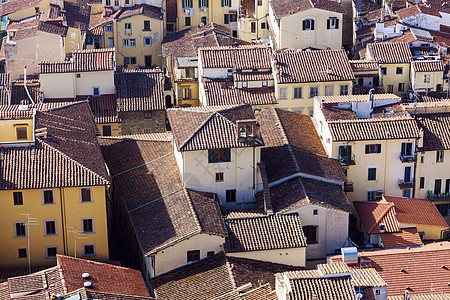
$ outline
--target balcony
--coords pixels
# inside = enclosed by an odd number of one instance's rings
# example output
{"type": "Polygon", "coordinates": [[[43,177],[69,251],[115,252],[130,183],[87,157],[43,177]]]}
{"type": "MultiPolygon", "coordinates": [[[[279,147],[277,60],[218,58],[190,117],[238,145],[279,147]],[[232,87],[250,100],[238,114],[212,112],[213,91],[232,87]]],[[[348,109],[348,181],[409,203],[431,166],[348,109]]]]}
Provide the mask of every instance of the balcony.
{"type": "Polygon", "coordinates": [[[353,186],[353,182],[351,181],[346,180],[344,183],[344,191],[347,192],[352,192],[354,191],[353,186]]]}
{"type": "Polygon", "coordinates": [[[430,200],[436,201],[443,200],[450,200],[450,193],[446,193],[434,194],[433,191],[429,190],[428,193],[427,198],[430,200]]]}
{"type": "Polygon", "coordinates": [[[355,157],[353,153],[349,156],[340,156],[339,159],[340,164],[343,166],[355,165],[355,157]]]}
{"type": "Polygon", "coordinates": [[[404,181],[403,179],[398,179],[398,185],[400,189],[406,189],[413,188],[414,186],[414,184],[412,180],[408,181],[404,181]]]}
{"type": "Polygon", "coordinates": [[[401,154],[400,157],[399,157],[403,164],[404,163],[408,163],[415,162],[417,157],[414,155],[407,155],[401,154]]]}

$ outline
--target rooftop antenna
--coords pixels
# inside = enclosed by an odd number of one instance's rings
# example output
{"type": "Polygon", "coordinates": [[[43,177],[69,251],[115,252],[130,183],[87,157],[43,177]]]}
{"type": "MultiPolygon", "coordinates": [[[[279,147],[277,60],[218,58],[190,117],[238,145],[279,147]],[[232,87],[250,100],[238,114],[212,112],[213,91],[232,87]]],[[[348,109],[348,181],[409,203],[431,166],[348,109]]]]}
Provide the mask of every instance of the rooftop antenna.
{"type": "Polygon", "coordinates": [[[30,234],[28,226],[37,226],[39,225],[38,218],[36,218],[30,217],[30,214],[19,214],[22,215],[27,216],[27,221],[25,222],[27,238],[27,245],[28,269],[30,275],[31,273],[31,260],[30,241],[30,234]]]}
{"type": "Polygon", "coordinates": [[[79,231],[74,227],[66,226],[66,229],[72,229],[66,232],[70,233],[74,233],[74,257],[77,258],[77,240],[80,239],[88,239],[88,237],[84,236],[86,234],[81,231],[79,231]]]}

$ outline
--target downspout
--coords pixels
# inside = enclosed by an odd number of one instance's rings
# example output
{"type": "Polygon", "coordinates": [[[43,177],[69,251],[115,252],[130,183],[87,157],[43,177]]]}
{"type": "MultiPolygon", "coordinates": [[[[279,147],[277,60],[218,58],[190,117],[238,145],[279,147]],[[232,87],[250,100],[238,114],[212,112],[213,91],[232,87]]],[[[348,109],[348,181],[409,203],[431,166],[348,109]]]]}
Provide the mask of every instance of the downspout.
{"type": "Polygon", "coordinates": [[[255,160],[255,146],[253,146],[253,188],[252,186],[253,192],[253,199],[255,196],[256,192],[255,183],[256,185],[255,180],[256,175],[255,160]]]}
{"type": "Polygon", "coordinates": [[[67,255],[66,250],[67,244],[66,246],[67,240],[66,242],[65,227],[65,219],[63,211],[63,201],[62,192],[62,188],[59,188],[60,192],[61,217],[62,232],[64,251],[63,250],[64,255],[67,255]]]}

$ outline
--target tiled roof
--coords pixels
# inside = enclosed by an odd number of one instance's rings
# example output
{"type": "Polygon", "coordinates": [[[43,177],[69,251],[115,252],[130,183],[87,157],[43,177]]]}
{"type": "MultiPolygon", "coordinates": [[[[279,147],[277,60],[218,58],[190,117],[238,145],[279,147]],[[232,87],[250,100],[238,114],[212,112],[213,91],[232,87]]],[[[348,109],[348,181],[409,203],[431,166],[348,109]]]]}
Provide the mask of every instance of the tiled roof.
{"type": "Polygon", "coordinates": [[[292,1],[284,0],[272,0],[270,3],[271,6],[276,18],[279,19],[286,16],[307,10],[314,8],[319,9],[331,11],[344,14],[345,12],[341,5],[337,2],[328,0],[296,0],[292,1]]]}
{"type": "MultiPolygon", "coordinates": [[[[52,104],[59,107],[50,110],[42,111],[38,110],[36,114],[36,129],[47,128],[47,139],[37,138],[34,147],[21,147],[1,148],[0,153],[3,158],[0,166],[1,170],[0,189],[8,190],[42,188],[72,187],[105,185],[109,183],[109,177],[107,173],[96,136],[97,129],[87,101],[71,104],[52,104]]],[[[46,104],[41,107],[49,106],[46,104]]]]}
{"type": "Polygon", "coordinates": [[[403,19],[421,13],[421,11],[418,5],[414,5],[414,6],[407,7],[396,11],[397,16],[398,14],[399,19],[403,19]]]}
{"type": "MultiPolygon", "coordinates": [[[[433,288],[433,294],[450,294],[449,277],[450,255],[450,242],[438,242],[419,247],[413,247],[398,249],[392,249],[360,252],[359,257],[364,260],[363,267],[373,267],[387,284],[388,288],[387,290],[388,296],[397,296],[404,295],[407,288],[410,296],[415,295],[429,294],[431,285],[433,288]]],[[[329,257],[333,261],[339,261],[341,256],[329,257]]]]}
{"type": "Polygon", "coordinates": [[[118,112],[135,111],[140,111],[163,110],[166,108],[164,97],[164,74],[158,70],[138,70],[130,71],[129,70],[115,75],[118,106],[118,112]]]}
{"type": "MultiPolygon", "coordinates": [[[[439,10],[445,6],[440,3],[441,2],[437,3],[439,1],[430,1],[432,5],[424,3],[420,3],[416,5],[404,8],[396,11],[397,16],[398,15],[399,19],[403,19],[419,14],[425,14],[433,16],[440,18],[442,18],[441,13],[440,15],[439,10]],[[440,7],[435,7],[438,6],[440,7]]],[[[445,12],[445,8],[444,7],[444,12],[445,12]]]]}
{"type": "MultiPolygon", "coordinates": [[[[365,119],[359,118],[356,112],[349,108],[341,108],[334,104],[333,102],[324,104],[321,109],[324,116],[326,120],[330,121],[343,122],[357,121],[358,120],[363,122],[368,121],[386,120],[390,120],[409,119],[409,113],[405,109],[404,105],[400,103],[401,99],[396,96],[391,97],[391,104],[389,105],[374,107],[371,115],[371,119],[365,119]],[[392,99],[397,100],[397,103],[393,103],[392,99]]],[[[342,100],[345,101],[345,99],[339,98],[342,96],[336,96],[336,98],[332,97],[329,101],[338,101],[342,100]]],[[[349,99],[353,99],[350,96],[349,99]]],[[[363,98],[358,98],[362,100],[363,98]]]]}
{"type": "Polygon", "coordinates": [[[410,117],[398,117],[398,118],[350,120],[340,121],[328,121],[329,127],[332,135],[333,141],[349,141],[372,140],[399,139],[418,138],[420,137],[419,128],[415,120],[410,117]]]}
{"type": "Polygon", "coordinates": [[[304,268],[300,267],[296,267],[288,265],[280,264],[257,260],[245,258],[226,256],[226,259],[229,265],[232,266],[231,271],[235,281],[236,286],[241,286],[248,283],[252,283],[253,286],[258,286],[262,284],[269,283],[275,289],[275,278],[274,274],[282,272],[300,270],[304,268]]]}
{"type": "MultiPolygon", "coordinates": [[[[90,289],[83,288],[83,291],[86,293],[86,300],[94,299],[97,300],[97,299],[106,300],[153,300],[156,298],[143,296],[130,295],[126,295],[118,293],[103,292],[88,290],[90,289]]],[[[79,299],[81,300],[85,300],[85,299],[79,299]]]]}
{"type": "Polygon", "coordinates": [[[379,287],[386,286],[386,282],[385,282],[374,268],[352,268],[350,270],[352,278],[353,285],[356,287],[379,287]]]}
{"type": "Polygon", "coordinates": [[[204,78],[204,84],[206,100],[206,106],[231,105],[237,105],[245,103],[252,105],[268,105],[277,103],[274,91],[274,87],[246,88],[235,88],[231,79],[214,79],[204,78]]]}
{"type": "Polygon", "coordinates": [[[337,262],[339,263],[335,263],[321,264],[317,265],[317,269],[320,273],[323,276],[335,274],[341,274],[350,273],[350,268],[346,265],[348,264],[337,262]]]}
{"type": "Polygon", "coordinates": [[[256,45],[232,45],[234,46],[211,47],[199,48],[199,57],[203,68],[227,68],[240,70],[257,69],[271,69],[272,48],[268,46],[256,45]]]}
{"type": "Polygon", "coordinates": [[[361,15],[369,13],[380,8],[380,5],[377,5],[376,1],[370,0],[353,0],[353,2],[357,11],[360,12],[361,15]]]}
{"type": "MultiPolygon", "coordinates": [[[[163,19],[163,14],[162,9],[156,6],[145,4],[139,4],[131,7],[123,7],[116,12],[116,13],[112,15],[110,19],[120,20],[137,15],[141,15],[141,14],[149,17],[161,20],[163,19]]],[[[108,22],[103,23],[106,24],[112,22],[112,20],[108,22]]]]}
{"type": "Polygon", "coordinates": [[[35,6],[41,3],[44,0],[10,0],[12,1],[2,3],[0,16],[2,17],[18,11],[27,8],[35,6]]]}
{"type": "Polygon", "coordinates": [[[140,271],[104,263],[76,258],[62,255],[57,255],[57,263],[61,270],[66,289],[69,292],[82,288],[85,281],[89,281],[93,284],[89,289],[90,291],[99,292],[115,293],[129,295],[134,295],[147,297],[150,296],[140,271]],[[90,276],[88,280],[83,279],[81,274],[88,272],[90,276]]]}
{"type": "Polygon", "coordinates": [[[354,80],[354,75],[350,63],[344,50],[326,50],[304,51],[299,52],[294,50],[280,50],[275,53],[274,64],[277,71],[277,79],[278,83],[292,83],[315,82],[342,81],[354,80]]]}
{"type": "MultiPolygon", "coordinates": [[[[153,278],[152,283],[157,299],[165,300],[174,299],[181,300],[185,299],[210,300],[236,290],[236,286],[228,264],[223,254],[219,254],[214,257],[202,260],[198,262],[180,268],[164,275],[153,278]]],[[[237,297],[231,297],[227,299],[237,299],[237,297]]]]}
{"type": "Polygon", "coordinates": [[[268,71],[258,72],[251,71],[249,72],[237,72],[233,73],[233,81],[236,82],[261,81],[266,81],[273,80],[272,71],[268,71]]]}
{"type": "MultiPolygon", "coordinates": [[[[370,100],[369,95],[365,94],[361,95],[346,95],[324,96],[318,96],[319,100],[323,103],[335,103],[356,102],[369,102],[370,100]]],[[[391,94],[387,93],[389,94],[373,94],[373,99],[376,100],[396,100],[401,103],[401,98],[395,94],[391,94]]]]}
{"type": "Polygon", "coordinates": [[[185,189],[182,185],[181,177],[174,154],[171,142],[117,137],[113,138],[99,138],[102,147],[102,151],[115,183],[120,191],[135,229],[136,234],[144,253],[149,254],[154,253],[182,240],[201,233],[226,237],[226,232],[215,194],[201,192],[185,189]]]}
{"type": "Polygon", "coordinates": [[[223,212],[223,217],[226,218],[232,219],[239,218],[244,218],[259,217],[266,216],[266,212],[262,209],[254,208],[253,209],[239,210],[227,210],[223,212]]]}
{"type": "Polygon", "coordinates": [[[117,114],[117,108],[116,95],[101,95],[98,97],[89,97],[89,103],[95,119],[97,124],[112,123],[116,123],[121,122],[117,114]]]}
{"type": "Polygon", "coordinates": [[[244,41],[233,38],[228,27],[214,23],[209,23],[203,26],[195,26],[176,32],[166,35],[163,40],[162,46],[163,56],[168,56],[172,54],[173,58],[180,57],[197,57],[198,53],[198,48],[203,47],[211,47],[228,46],[234,43],[245,44],[250,44],[244,41]]]}
{"type": "MultiPolygon", "coordinates": [[[[409,295],[409,300],[446,300],[450,299],[450,294],[435,294],[431,295],[429,294],[424,294],[422,295],[409,295]]],[[[388,296],[387,299],[390,300],[404,300],[404,295],[400,295],[402,296],[388,296]]]]}
{"type": "Polygon", "coordinates": [[[178,150],[182,151],[201,150],[223,148],[233,148],[253,146],[262,146],[263,142],[258,132],[256,134],[256,140],[253,142],[238,142],[237,129],[236,122],[242,120],[254,120],[255,116],[250,105],[240,105],[236,106],[216,106],[189,108],[184,109],[176,108],[167,110],[167,113],[178,150]]]}
{"type": "MultiPolygon", "coordinates": [[[[29,97],[23,85],[23,80],[21,81],[13,81],[10,91],[11,97],[11,104],[31,104],[29,97]]],[[[38,103],[42,101],[41,99],[43,94],[40,90],[40,85],[38,81],[37,82],[29,81],[27,79],[27,88],[30,95],[34,102],[38,103]]]]}
{"type": "Polygon", "coordinates": [[[439,150],[450,149],[450,113],[439,113],[435,114],[420,114],[418,120],[419,126],[423,129],[424,133],[423,150],[426,151],[434,151],[439,150]]]}
{"type": "Polygon", "coordinates": [[[0,105],[8,105],[9,103],[8,97],[9,93],[9,89],[11,88],[11,81],[9,73],[1,73],[0,76],[0,105]]]}
{"type": "Polygon", "coordinates": [[[394,204],[385,202],[365,201],[354,201],[353,204],[358,214],[365,229],[368,234],[372,234],[383,233],[380,231],[381,225],[379,224],[384,224],[384,232],[400,232],[399,222],[396,217],[395,212],[394,204]]]}
{"type": "Polygon", "coordinates": [[[408,43],[402,42],[396,43],[369,43],[367,46],[371,59],[379,62],[380,63],[394,64],[397,63],[409,63],[411,60],[411,52],[408,43]]]}
{"type": "Polygon", "coordinates": [[[378,62],[374,61],[362,60],[350,60],[349,62],[353,70],[355,71],[374,70],[372,69],[378,70],[379,68],[378,62]]]}
{"type": "Polygon", "coordinates": [[[435,72],[444,71],[444,65],[443,61],[439,60],[434,60],[436,61],[413,61],[412,63],[412,67],[415,72],[435,72]]]}
{"type": "Polygon", "coordinates": [[[72,61],[63,61],[41,62],[39,64],[40,69],[40,73],[60,73],[104,71],[109,70],[115,70],[115,52],[114,48],[106,48],[104,49],[76,50],[73,50],[73,56],[72,61]]]}
{"type": "Polygon", "coordinates": [[[383,195],[383,197],[386,201],[395,205],[396,219],[401,223],[415,225],[421,225],[437,227],[442,227],[446,228],[449,227],[448,225],[431,200],[426,199],[410,198],[388,195],[383,195]]]}
{"type": "Polygon", "coordinates": [[[260,251],[276,249],[282,249],[306,247],[306,239],[303,233],[299,216],[296,214],[277,214],[259,217],[232,219],[226,219],[225,223],[228,233],[225,244],[225,251],[230,253],[235,252],[260,251]]]}
{"type": "Polygon", "coordinates": [[[395,248],[411,246],[419,246],[423,245],[423,243],[418,232],[416,227],[409,228],[405,228],[401,229],[401,232],[389,233],[384,233],[380,235],[382,243],[384,248],[388,249],[389,248],[395,248]]]}
{"type": "Polygon", "coordinates": [[[90,14],[90,6],[86,4],[69,1],[64,1],[65,18],[68,26],[72,28],[76,28],[82,31],[87,31],[89,26],[90,14]]]}
{"type": "Polygon", "coordinates": [[[276,293],[276,291],[272,290],[271,286],[269,284],[265,284],[258,287],[247,292],[243,293],[239,295],[239,299],[244,300],[262,300],[260,299],[269,300],[276,300],[278,299],[276,293]]]}
{"type": "Polygon", "coordinates": [[[49,23],[47,22],[39,22],[38,25],[38,30],[41,31],[45,32],[62,36],[66,36],[68,29],[68,27],[62,25],[49,23]]]}
{"type": "Polygon", "coordinates": [[[102,23],[104,14],[103,9],[103,5],[101,4],[91,4],[90,18],[89,23],[89,33],[93,35],[102,35],[103,33],[103,27],[99,25],[102,23]]]}

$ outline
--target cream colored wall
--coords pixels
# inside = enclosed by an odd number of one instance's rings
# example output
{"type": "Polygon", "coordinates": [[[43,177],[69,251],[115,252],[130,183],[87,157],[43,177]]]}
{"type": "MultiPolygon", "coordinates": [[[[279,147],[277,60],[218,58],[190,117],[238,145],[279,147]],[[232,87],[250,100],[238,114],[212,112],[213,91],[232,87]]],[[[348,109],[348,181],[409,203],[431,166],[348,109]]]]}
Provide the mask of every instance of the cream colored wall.
{"type": "Polygon", "coordinates": [[[17,119],[15,120],[0,120],[0,133],[1,131],[0,140],[0,144],[4,143],[25,142],[33,142],[33,119],[17,119]],[[23,140],[18,141],[16,133],[16,127],[27,127],[27,140],[23,140]]]}
{"type": "Polygon", "coordinates": [[[30,214],[30,217],[37,218],[37,226],[29,226],[30,246],[31,254],[30,258],[32,266],[55,264],[56,259],[46,257],[45,246],[58,246],[58,253],[74,256],[75,236],[68,227],[74,227],[81,232],[81,218],[94,218],[94,232],[82,236],[88,239],[78,239],[77,244],[77,257],[83,257],[83,244],[95,243],[96,255],[84,258],[105,260],[109,259],[106,211],[105,186],[92,187],[93,202],[85,203],[80,203],[80,191],[78,187],[70,188],[54,189],[54,198],[55,204],[43,204],[43,194],[42,189],[22,190],[23,198],[23,205],[13,205],[13,190],[0,191],[0,210],[2,214],[0,221],[3,240],[0,249],[0,267],[23,267],[28,265],[28,258],[18,258],[18,248],[27,248],[27,237],[15,237],[14,222],[25,222],[28,218],[22,214],[30,214]],[[57,235],[45,236],[44,220],[56,220],[57,235]]]}
{"type": "Polygon", "coordinates": [[[342,45],[342,14],[334,12],[318,9],[311,9],[284,17],[280,20],[280,29],[281,35],[278,49],[286,48],[301,49],[311,47],[321,49],[325,49],[329,48],[334,49],[341,49],[342,45]],[[339,19],[339,29],[327,29],[327,19],[330,17],[335,17],[339,19]],[[314,30],[302,30],[302,21],[305,19],[315,19],[314,30]]]}
{"type": "Polygon", "coordinates": [[[64,37],[65,42],[66,43],[64,43],[66,56],[71,57],[72,55],[72,51],[74,50],[83,49],[84,40],[84,36],[82,35],[81,30],[77,28],[69,27],[65,38],[64,37]]]}
{"type": "Polygon", "coordinates": [[[278,249],[259,251],[237,252],[230,253],[226,253],[226,256],[252,259],[282,264],[304,267],[306,266],[306,247],[299,247],[301,248],[278,249]]]}
{"type": "Polygon", "coordinates": [[[117,136],[121,134],[121,125],[118,123],[104,123],[100,124],[97,124],[97,126],[102,136],[104,136],[103,134],[103,130],[102,126],[106,125],[110,125],[111,127],[111,136],[117,136]]]}
{"type": "Polygon", "coordinates": [[[353,82],[350,80],[348,81],[324,82],[313,82],[290,84],[285,84],[275,83],[275,91],[278,103],[276,107],[293,111],[302,111],[303,114],[309,115],[309,109],[314,110],[314,98],[309,98],[310,91],[310,87],[317,86],[319,91],[318,90],[319,96],[323,96],[325,93],[325,86],[334,86],[334,95],[340,95],[340,85],[348,85],[348,94],[351,95],[352,93],[353,82]],[[302,98],[298,99],[294,99],[294,87],[302,87],[302,98]],[[287,99],[280,99],[280,88],[287,88],[287,99]]]}
{"type": "Polygon", "coordinates": [[[35,16],[35,7],[39,7],[41,12],[45,11],[45,10],[49,9],[51,1],[52,0],[43,0],[37,5],[26,8],[15,12],[8,15],[8,19],[12,21],[19,21],[24,19],[27,18],[35,16]]]}
{"type": "Polygon", "coordinates": [[[40,74],[39,77],[41,85],[41,89],[43,92],[45,99],[50,98],[76,98],[75,77],[75,73],[53,73],[51,74],[40,74]]]}
{"type": "Polygon", "coordinates": [[[110,94],[115,94],[116,92],[114,82],[114,70],[107,70],[109,71],[88,72],[84,72],[80,73],[80,79],[75,76],[76,90],[76,95],[93,95],[93,87],[96,86],[100,87],[100,93],[105,95],[110,94]]]}
{"type": "Polygon", "coordinates": [[[439,83],[441,86],[441,90],[444,89],[444,86],[443,71],[439,72],[412,72],[412,83],[413,89],[417,90],[418,88],[418,92],[423,92],[428,89],[432,91],[436,91],[436,87],[439,83]],[[425,84],[424,80],[424,76],[429,74],[430,78],[430,82],[425,84]]]}
{"type": "Polygon", "coordinates": [[[255,157],[253,157],[253,147],[246,147],[242,148],[231,148],[231,162],[208,163],[208,150],[192,151],[186,151],[182,152],[182,159],[177,161],[183,165],[181,166],[183,183],[185,187],[196,190],[216,193],[221,204],[231,208],[241,208],[246,206],[255,202],[253,191],[253,167],[256,169],[254,177],[255,177],[256,191],[262,190],[262,182],[259,171],[256,164],[260,161],[260,148],[255,147],[255,157]],[[236,189],[236,203],[226,203],[226,190],[236,189]],[[215,172],[224,172],[224,182],[215,182],[215,172]],[[253,158],[255,163],[253,166],[253,158]]]}
{"type": "Polygon", "coordinates": [[[416,187],[416,191],[415,196],[418,198],[422,198],[426,199],[428,195],[428,190],[434,191],[434,185],[436,179],[442,179],[441,188],[441,192],[444,192],[446,179],[450,179],[450,150],[444,150],[444,162],[436,162],[436,156],[437,151],[427,151],[423,153],[419,152],[417,159],[417,168],[416,187]],[[420,189],[420,177],[425,177],[425,184],[423,189],[420,189]],[[421,162],[423,156],[423,163],[421,162]]]}
{"type": "MultiPolygon", "coordinates": [[[[200,259],[207,258],[207,251],[214,251],[216,254],[223,251],[223,245],[225,241],[225,237],[216,236],[205,234],[197,234],[170,247],[166,248],[155,255],[155,276],[165,273],[187,264],[187,251],[194,250],[200,250],[200,259]]],[[[146,264],[149,270],[152,270],[150,262],[149,263],[150,257],[146,257],[146,264]]]]}
{"type": "Polygon", "coordinates": [[[388,85],[393,85],[393,93],[400,96],[409,89],[411,84],[410,81],[410,64],[406,63],[400,64],[381,64],[381,67],[386,67],[387,71],[387,75],[382,75],[380,71],[380,86],[381,82],[386,92],[388,92],[388,85]],[[403,67],[403,74],[396,74],[396,67],[403,67]],[[398,91],[398,83],[404,83],[404,91],[398,91]]]}
{"type": "Polygon", "coordinates": [[[424,235],[422,236],[423,240],[434,240],[441,239],[441,232],[449,228],[445,227],[438,227],[422,225],[412,224],[400,224],[400,228],[405,228],[410,227],[413,225],[416,227],[418,232],[424,232],[424,235]]]}

